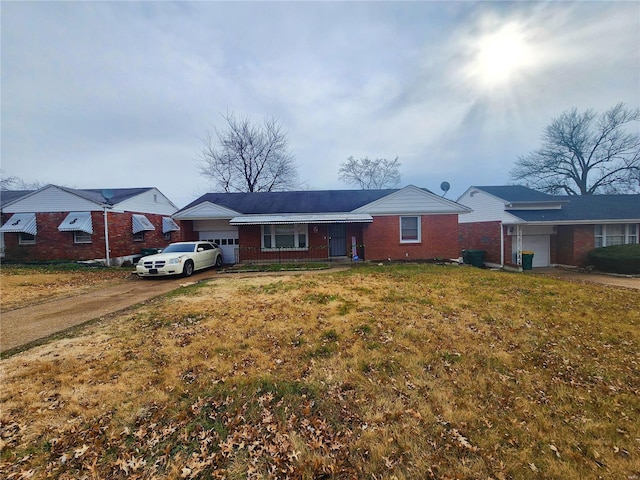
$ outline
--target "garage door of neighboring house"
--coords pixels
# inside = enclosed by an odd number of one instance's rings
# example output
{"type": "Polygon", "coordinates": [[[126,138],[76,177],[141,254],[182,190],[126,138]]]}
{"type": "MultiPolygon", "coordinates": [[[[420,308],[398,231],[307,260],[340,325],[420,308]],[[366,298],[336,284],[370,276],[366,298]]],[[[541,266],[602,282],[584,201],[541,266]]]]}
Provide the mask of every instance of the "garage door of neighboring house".
{"type": "Polygon", "coordinates": [[[219,245],[223,253],[223,263],[228,264],[238,263],[238,251],[239,241],[238,230],[228,228],[225,230],[219,230],[199,231],[199,239],[211,241],[219,245]]]}
{"type": "Polygon", "coordinates": [[[532,267],[545,267],[550,265],[550,235],[522,235],[522,249],[525,251],[534,251],[533,263],[532,267]]]}

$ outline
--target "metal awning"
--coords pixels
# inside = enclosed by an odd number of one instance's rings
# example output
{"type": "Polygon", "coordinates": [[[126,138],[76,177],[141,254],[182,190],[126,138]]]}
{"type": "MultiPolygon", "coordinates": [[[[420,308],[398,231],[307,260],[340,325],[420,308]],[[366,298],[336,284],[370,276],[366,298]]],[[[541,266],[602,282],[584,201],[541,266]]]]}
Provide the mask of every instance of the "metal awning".
{"type": "Polygon", "coordinates": [[[17,233],[26,233],[34,236],[37,234],[36,215],[35,213],[16,213],[0,228],[0,232],[8,233],[12,232],[17,233]]]}
{"type": "Polygon", "coordinates": [[[58,226],[58,231],[81,231],[89,234],[93,234],[92,220],[91,216],[91,212],[70,212],[67,216],[63,222],[58,226]]]}
{"type": "Polygon", "coordinates": [[[181,229],[178,225],[172,218],[168,217],[163,217],[162,220],[162,225],[163,233],[166,233],[174,231],[178,231],[181,229]]]}
{"type": "Polygon", "coordinates": [[[155,228],[145,215],[137,214],[132,214],[132,230],[133,234],[135,234],[144,231],[151,231],[155,230],[155,228]]]}
{"type": "Polygon", "coordinates": [[[293,214],[259,215],[245,215],[232,218],[229,224],[238,226],[243,225],[257,225],[298,224],[325,223],[325,224],[342,223],[370,223],[374,220],[371,215],[367,214],[341,213],[333,213],[329,214],[293,214]]]}

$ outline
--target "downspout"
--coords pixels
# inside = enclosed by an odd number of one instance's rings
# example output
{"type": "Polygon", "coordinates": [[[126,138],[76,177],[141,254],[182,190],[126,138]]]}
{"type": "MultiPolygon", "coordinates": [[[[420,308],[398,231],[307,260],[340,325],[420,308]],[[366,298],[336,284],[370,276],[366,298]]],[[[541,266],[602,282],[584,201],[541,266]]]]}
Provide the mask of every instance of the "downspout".
{"type": "Polygon", "coordinates": [[[501,250],[500,255],[500,269],[504,268],[504,226],[502,220],[500,223],[500,246],[501,250]]]}
{"type": "Polygon", "coordinates": [[[104,220],[105,242],[105,252],[106,266],[110,267],[110,250],[109,243],[108,220],[108,215],[107,208],[105,205],[103,214],[104,220]]]}

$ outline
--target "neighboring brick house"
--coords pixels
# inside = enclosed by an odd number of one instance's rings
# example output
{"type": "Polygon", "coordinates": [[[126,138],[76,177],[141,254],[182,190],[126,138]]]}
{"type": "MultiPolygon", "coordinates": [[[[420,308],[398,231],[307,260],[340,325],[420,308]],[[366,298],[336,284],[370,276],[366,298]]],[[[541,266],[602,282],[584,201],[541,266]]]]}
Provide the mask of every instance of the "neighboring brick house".
{"type": "Polygon", "coordinates": [[[554,265],[583,266],[588,264],[587,253],[597,247],[631,243],[639,243],[640,217],[640,195],[613,195],[557,196],[545,194],[522,186],[472,186],[457,201],[471,208],[473,212],[461,218],[459,226],[460,244],[463,249],[485,250],[485,263],[495,266],[521,266],[521,251],[534,251],[533,267],[541,267],[554,265]]]}
{"type": "Polygon", "coordinates": [[[64,260],[80,261],[95,260],[117,265],[140,256],[142,248],[162,248],[172,241],[179,240],[178,226],[170,217],[178,208],[156,188],[78,189],[48,185],[40,189],[32,191],[0,191],[0,202],[2,225],[0,229],[0,244],[2,256],[8,260],[27,261],[41,261],[64,260]]]}
{"type": "Polygon", "coordinates": [[[211,240],[220,245],[223,250],[225,263],[264,261],[272,262],[322,260],[341,258],[376,260],[418,260],[459,257],[458,232],[458,215],[469,212],[469,208],[413,185],[401,189],[268,192],[240,193],[210,193],[202,196],[173,215],[181,223],[183,238],[187,240],[211,240]]]}

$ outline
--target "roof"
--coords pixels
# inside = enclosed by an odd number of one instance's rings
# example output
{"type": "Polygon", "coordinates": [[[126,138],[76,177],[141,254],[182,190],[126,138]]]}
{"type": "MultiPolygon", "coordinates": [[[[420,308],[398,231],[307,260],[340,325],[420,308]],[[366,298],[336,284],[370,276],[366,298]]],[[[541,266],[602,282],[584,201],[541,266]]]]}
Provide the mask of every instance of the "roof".
{"type": "Polygon", "coordinates": [[[35,191],[36,190],[0,190],[0,206],[6,205],[35,191]]]}
{"type": "Polygon", "coordinates": [[[556,196],[564,202],[561,209],[549,210],[527,210],[507,209],[509,213],[527,222],[540,222],[563,223],[598,221],[625,221],[640,222],[640,194],[628,195],[592,195],[556,196]]]}
{"type": "Polygon", "coordinates": [[[260,192],[234,193],[207,193],[177,212],[179,213],[196,205],[207,202],[222,206],[244,215],[293,213],[292,208],[295,213],[317,213],[350,212],[354,210],[398,191],[398,189],[384,189],[380,190],[328,190],[306,191],[260,192]]]}
{"type": "Polygon", "coordinates": [[[78,189],[50,184],[37,190],[0,190],[0,205],[5,206],[24,197],[31,195],[51,187],[54,187],[69,193],[73,194],[100,205],[114,205],[153,189],[153,187],[101,189],[78,189]],[[105,193],[109,198],[105,198],[105,193]]]}
{"type": "Polygon", "coordinates": [[[57,187],[67,191],[73,193],[93,202],[101,204],[114,205],[131,198],[153,189],[152,187],[128,188],[100,189],[76,189],[65,187],[57,187]],[[106,193],[109,198],[104,197],[106,193]]]}
{"type": "Polygon", "coordinates": [[[510,203],[538,203],[545,202],[556,203],[565,197],[550,195],[524,186],[516,185],[509,185],[507,186],[475,186],[471,187],[485,192],[502,199],[510,203]]]}

